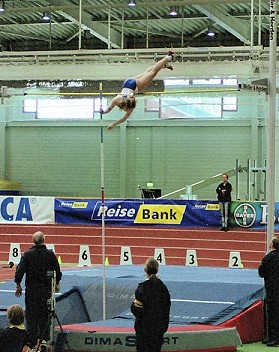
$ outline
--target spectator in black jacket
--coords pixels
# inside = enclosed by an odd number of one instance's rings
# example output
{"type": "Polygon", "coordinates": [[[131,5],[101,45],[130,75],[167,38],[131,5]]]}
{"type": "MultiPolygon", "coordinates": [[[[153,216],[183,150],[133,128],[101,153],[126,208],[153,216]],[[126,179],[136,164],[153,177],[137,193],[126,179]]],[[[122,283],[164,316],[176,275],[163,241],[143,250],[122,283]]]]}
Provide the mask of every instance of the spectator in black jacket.
{"type": "MultiPolygon", "coordinates": [[[[55,272],[56,274],[56,282],[57,290],[59,290],[59,285],[62,275],[58,261],[52,250],[48,250],[44,243],[45,238],[43,233],[39,231],[33,234],[33,238],[34,246],[25,252],[22,257],[16,271],[14,280],[16,284],[15,296],[21,296],[22,292],[21,282],[25,273],[25,290],[26,320],[27,330],[29,337],[29,346],[32,350],[36,346],[38,339],[44,342],[50,340],[50,323],[48,305],[48,301],[51,297],[51,277],[50,273],[55,272]]],[[[45,345],[41,350],[46,349],[45,345]]]]}
{"type": "Polygon", "coordinates": [[[145,271],[148,279],[139,284],[135,292],[135,299],[131,307],[131,312],[136,316],[135,324],[135,328],[137,339],[136,347],[138,352],[160,352],[163,342],[163,334],[167,331],[169,323],[170,301],[170,295],[168,290],[164,283],[157,277],[157,275],[159,264],[153,257],[147,260],[145,267],[145,271]]]}
{"type": "Polygon", "coordinates": [[[229,208],[229,203],[230,205],[231,199],[232,186],[228,181],[228,175],[223,173],[222,178],[222,183],[220,183],[216,189],[217,197],[220,207],[222,225],[221,230],[224,231],[228,231],[229,208]]]}
{"type": "Polygon", "coordinates": [[[279,241],[277,237],[273,237],[270,244],[270,252],[263,258],[261,263],[258,269],[259,276],[264,278],[264,282],[266,294],[265,302],[267,307],[267,334],[268,338],[267,345],[269,347],[274,347],[279,346],[279,241]]]}
{"type": "Polygon", "coordinates": [[[0,332],[0,352],[22,352],[23,347],[27,344],[27,333],[24,326],[24,313],[23,308],[19,305],[13,305],[8,308],[7,312],[7,316],[9,321],[9,327],[8,327],[0,332]]]}

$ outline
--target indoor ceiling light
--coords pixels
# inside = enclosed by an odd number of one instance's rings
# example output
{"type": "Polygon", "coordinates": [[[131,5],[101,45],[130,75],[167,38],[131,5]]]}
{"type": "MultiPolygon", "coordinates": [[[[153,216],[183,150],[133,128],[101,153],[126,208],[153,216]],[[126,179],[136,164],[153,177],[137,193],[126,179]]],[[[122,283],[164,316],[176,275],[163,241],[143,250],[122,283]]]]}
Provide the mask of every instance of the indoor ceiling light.
{"type": "Polygon", "coordinates": [[[173,7],[170,7],[169,15],[172,16],[177,16],[178,13],[177,8],[172,6],[173,7]]]}
{"type": "Polygon", "coordinates": [[[43,14],[42,19],[45,21],[50,21],[51,15],[50,17],[50,13],[46,11],[44,11],[43,14]]]}
{"type": "Polygon", "coordinates": [[[207,36],[212,37],[216,36],[215,35],[215,32],[213,27],[211,26],[208,27],[207,36]]]}
{"type": "Polygon", "coordinates": [[[4,12],[5,10],[5,5],[4,0],[3,0],[1,1],[0,2],[0,12],[4,12]]]}
{"type": "Polygon", "coordinates": [[[128,5],[128,7],[135,7],[136,5],[136,1],[134,0],[129,0],[128,5]]]}

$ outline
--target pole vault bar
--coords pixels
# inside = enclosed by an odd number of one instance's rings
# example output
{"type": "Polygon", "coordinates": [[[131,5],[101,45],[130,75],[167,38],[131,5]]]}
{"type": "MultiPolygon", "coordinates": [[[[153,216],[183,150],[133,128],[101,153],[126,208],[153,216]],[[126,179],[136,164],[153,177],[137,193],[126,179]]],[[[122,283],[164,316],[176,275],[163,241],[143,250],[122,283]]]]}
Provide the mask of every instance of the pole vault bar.
{"type": "MultiPolygon", "coordinates": [[[[142,96],[141,95],[147,96],[150,95],[173,95],[184,94],[203,93],[207,93],[232,92],[236,92],[240,90],[238,88],[216,89],[212,88],[214,89],[195,90],[197,89],[186,90],[180,91],[182,90],[174,91],[159,91],[143,92],[136,95],[142,96]]],[[[82,93],[76,92],[70,93],[72,92],[62,93],[51,93],[45,92],[47,93],[24,93],[24,95],[31,96],[49,95],[68,96],[99,96],[99,93],[95,92],[82,93]]],[[[117,92],[103,92],[103,96],[114,96],[121,93],[117,92]]]]}
{"type": "MultiPolygon", "coordinates": [[[[29,92],[17,93],[9,93],[5,87],[1,87],[1,99],[8,98],[15,96],[44,96],[77,97],[85,97],[90,96],[97,97],[99,96],[99,92],[68,92],[39,92],[33,93],[29,92]]],[[[157,91],[139,93],[138,95],[141,96],[168,95],[190,94],[211,93],[227,93],[238,92],[240,88],[228,88],[222,89],[216,88],[208,89],[191,89],[187,90],[165,91],[161,91],[155,92],[157,91]]],[[[103,92],[103,96],[114,96],[120,93],[118,92],[103,92]]]]}

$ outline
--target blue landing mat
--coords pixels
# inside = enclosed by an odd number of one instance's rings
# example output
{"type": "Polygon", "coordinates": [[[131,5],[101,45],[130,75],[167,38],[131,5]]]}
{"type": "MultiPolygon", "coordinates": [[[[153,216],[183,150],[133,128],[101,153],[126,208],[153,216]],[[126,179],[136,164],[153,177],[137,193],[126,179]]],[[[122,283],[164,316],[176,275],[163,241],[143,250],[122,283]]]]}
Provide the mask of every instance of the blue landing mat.
{"type": "MultiPolygon", "coordinates": [[[[263,280],[259,278],[256,270],[202,267],[170,266],[160,266],[160,278],[166,283],[171,295],[171,325],[185,325],[201,323],[218,325],[241,312],[263,296],[263,280]]],[[[102,320],[102,268],[96,267],[89,268],[78,268],[71,270],[64,270],[61,285],[61,294],[57,296],[57,306],[56,311],[61,324],[88,323],[102,320]]],[[[143,266],[108,266],[106,270],[106,311],[108,321],[102,322],[108,326],[118,326],[123,324],[129,326],[133,324],[133,317],[130,312],[130,305],[134,298],[134,293],[138,283],[145,279],[143,266]]],[[[24,298],[17,299],[14,295],[14,283],[10,281],[0,285],[0,307],[2,311],[12,304],[18,303],[24,305],[24,298]]],[[[0,317],[0,328],[6,325],[5,312],[0,317]]]]}

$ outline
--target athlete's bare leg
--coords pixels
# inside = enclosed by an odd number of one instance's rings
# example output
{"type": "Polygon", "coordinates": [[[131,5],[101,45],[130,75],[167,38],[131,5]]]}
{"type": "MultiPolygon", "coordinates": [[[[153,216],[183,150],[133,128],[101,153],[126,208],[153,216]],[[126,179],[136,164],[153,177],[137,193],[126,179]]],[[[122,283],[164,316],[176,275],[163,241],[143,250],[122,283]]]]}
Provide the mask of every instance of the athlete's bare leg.
{"type": "Polygon", "coordinates": [[[136,79],[137,83],[137,87],[139,91],[141,91],[149,85],[161,69],[165,68],[169,63],[172,59],[172,55],[168,55],[159,61],[154,65],[150,67],[142,74],[135,76],[134,79],[136,79]]]}
{"type": "Polygon", "coordinates": [[[140,74],[133,77],[133,78],[137,80],[141,78],[147,74],[151,71],[153,70],[155,65],[152,66],[147,69],[147,70],[140,74]]]}

